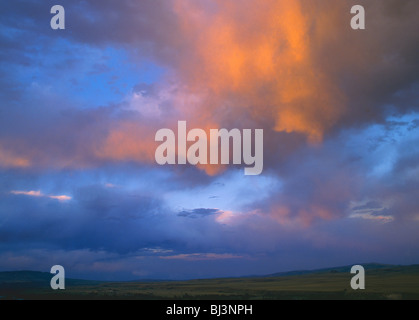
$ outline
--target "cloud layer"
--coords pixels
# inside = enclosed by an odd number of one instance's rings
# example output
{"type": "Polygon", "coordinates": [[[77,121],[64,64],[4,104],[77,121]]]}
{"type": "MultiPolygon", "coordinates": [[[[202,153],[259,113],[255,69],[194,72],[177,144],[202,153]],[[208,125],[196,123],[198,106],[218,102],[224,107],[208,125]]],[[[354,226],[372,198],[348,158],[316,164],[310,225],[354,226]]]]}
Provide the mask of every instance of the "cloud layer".
{"type": "Polygon", "coordinates": [[[419,123],[419,36],[417,32],[419,5],[416,1],[371,0],[364,4],[367,14],[367,30],[355,31],[350,28],[350,8],[358,1],[291,1],[267,0],[262,3],[249,0],[237,1],[178,0],[172,1],[63,1],[66,12],[66,30],[54,31],[49,27],[51,1],[36,2],[20,0],[1,4],[0,115],[0,269],[44,269],[58,259],[64,261],[75,275],[104,278],[161,277],[183,278],[265,273],[295,268],[306,268],[373,260],[394,263],[418,263],[417,242],[419,215],[415,192],[419,185],[418,157],[419,123]],[[186,120],[189,128],[264,128],[264,174],[259,177],[245,178],[237,166],[158,166],[154,159],[156,131],[162,128],[176,128],[178,120],[186,120]]]}

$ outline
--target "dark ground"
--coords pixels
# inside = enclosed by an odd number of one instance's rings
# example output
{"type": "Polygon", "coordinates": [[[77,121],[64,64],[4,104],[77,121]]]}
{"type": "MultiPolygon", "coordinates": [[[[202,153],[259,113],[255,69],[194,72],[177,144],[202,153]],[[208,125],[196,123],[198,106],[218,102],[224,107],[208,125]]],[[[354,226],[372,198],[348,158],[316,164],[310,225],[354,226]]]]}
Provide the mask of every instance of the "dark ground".
{"type": "Polygon", "coordinates": [[[350,273],[350,266],[310,271],[297,271],[285,273],[281,273],[260,277],[229,278],[180,281],[143,281],[121,282],[105,282],[82,280],[66,279],[66,290],[51,290],[50,281],[53,275],[49,273],[28,271],[6,272],[0,272],[0,299],[86,299],[90,300],[103,299],[113,299],[166,300],[164,299],[185,300],[295,300],[324,299],[328,300],[359,299],[409,299],[419,300],[419,265],[405,266],[400,266],[373,264],[365,264],[366,274],[366,290],[353,290],[350,286],[350,280],[354,275],[350,273]]]}

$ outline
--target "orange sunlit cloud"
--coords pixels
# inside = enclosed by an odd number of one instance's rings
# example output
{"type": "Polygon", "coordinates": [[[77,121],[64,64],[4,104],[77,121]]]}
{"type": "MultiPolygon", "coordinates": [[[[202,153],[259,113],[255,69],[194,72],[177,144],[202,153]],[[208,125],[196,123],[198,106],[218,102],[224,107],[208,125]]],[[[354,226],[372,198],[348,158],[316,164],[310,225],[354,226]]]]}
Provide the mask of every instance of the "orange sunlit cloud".
{"type": "Polygon", "coordinates": [[[341,94],[331,78],[317,66],[315,58],[311,51],[309,34],[311,25],[315,19],[314,15],[303,11],[300,1],[266,1],[262,4],[256,2],[216,1],[218,8],[211,10],[189,0],[178,0],[175,7],[183,26],[181,37],[188,39],[190,52],[181,63],[181,76],[198,91],[210,90],[208,101],[200,111],[211,118],[215,108],[229,99],[234,99],[236,104],[233,108],[239,108],[238,105],[251,106],[253,116],[275,119],[274,130],[288,133],[296,132],[305,134],[310,142],[317,143],[321,141],[325,132],[333,126],[344,110],[341,94]],[[193,7],[192,11],[184,9],[193,7]]]}
{"type": "MultiPolygon", "coordinates": [[[[210,10],[206,7],[207,3],[187,0],[176,0],[173,5],[181,25],[177,38],[182,47],[176,67],[179,84],[177,89],[169,85],[171,89],[162,91],[165,98],[171,102],[172,108],[179,120],[187,119],[189,128],[201,128],[208,132],[210,128],[220,128],[224,114],[221,110],[227,103],[231,114],[239,114],[245,110],[256,119],[273,119],[272,129],[281,132],[304,134],[310,143],[320,143],[325,132],[331,128],[339,118],[344,110],[341,94],[331,78],[317,64],[311,49],[309,33],[315,15],[303,11],[300,1],[280,1],[268,0],[262,4],[253,2],[217,1],[215,7],[210,10]]],[[[157,129],[143,123],[125,122],[113,128],[101,146],[95,152],[99,158],[118,161],[128,160],[154,163],[154,134],[157,129]]],[[[215,175],[225,170],[224,166],[210,165],[196,166],[210,175],[215,175]]],[[[140,97],[140,101],[147,100],[147,105],[151,105],[155,114],[165,115],[156,109],[162,101],[159,95],[154,103],[152,99],[140,97]]],[[[141,111],[143,106],[137,106],[141,111]]]]}
{"type": "MultiPolygon", "coordinates": [[[[156,149],[160,143],[155,141],[155,134],[158,129],[152,126],[148,126],[130,121],[125,121],[112,128],[104,140],[95,150],[95,156],[101,159],[115,161],[135,161],[145,163],[156,164],[155,153],[156,149]]],[[[211,176],[218,174],[226,169],[225,165],[217,164],[198,164],[197,168],[204,171],[211,176]]],[[[210,129],[217,128],[217,124],[201,127],[209,137],[210,129]]],[[[188,131],[197,127],[191,121],[187,128],[188,131]]],[[[179,151],[176,147],[176,159],[179,155],[179,151]]],[[[187,144],[188,148],[194,142],[188,142],[187,144]]],[[[173,127],[173,131],[177,134],[177,129],[173,127]]],[[[209,151],[208,153],[208,163],[209,163],[209,151]]]]}
{"type": "Polygon", "coordinates": [[[122,122],[112,129],[104,140],[104,142],[98,146],[95,152],[97,157],[101,159],[105,159],[117,161],[129,161],[154,162],[154,154],[156,146],[154,139],[155,134],[154,130],[136,123],[134,122],[122,122]]]}
{"type": "MultiPolygon", "coordinates": [[[[214,129],[224,127],[225,118],[240,119],[242,115],[249,115],[256,123],[270,121],[270,130],[289,133],[299,133],[305,135],[310,143],[320,143],[324,135],[339,119],[345,109],[342,96],[331,77],[317,63],[312,47],[310,33],[316,18],[309,10],[304,11],[300,1],[284,1],[266,0],[263,4],[252,1],[217,1],[210,6],[206,1],[177,0],[172,3],[180,25],[176,33],[179,56],[173,66],[177,81],[161,85],[158,97],[134,94],[130,102],[132,108],[144,117],[139,121],[119,121],[111,126],[107,133],[86,146],[87,141],[81,140],[76,142],[77,147],[71,155],[57,156],[42,155],[30,145],[25,146],[29,158],[18,156],[0,149],[0,165],[7,167],[26,167],[40,163],[47,166],[86,167],[101,161],[132,161],[155,164],[154,153],[157,145],[154,140],[155,131],[162,128],[162,123],[174,123],[178,120],[187,120],[190,128],[214,129]],[[170,102],[170,112],[167,116],[159,105],[170,102]]],[[[196,166],[211,176],[225,171],[225,166],[209,165],[196,166]]],[[[327,32],[320,28],[320,32],[327,32]]]]}

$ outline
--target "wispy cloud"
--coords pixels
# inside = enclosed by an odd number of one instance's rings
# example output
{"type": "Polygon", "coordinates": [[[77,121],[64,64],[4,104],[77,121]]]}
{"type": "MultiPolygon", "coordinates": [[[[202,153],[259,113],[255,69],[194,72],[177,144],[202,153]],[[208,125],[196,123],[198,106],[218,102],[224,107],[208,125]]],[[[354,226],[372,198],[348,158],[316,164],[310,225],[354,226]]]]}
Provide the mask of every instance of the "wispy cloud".
{"type": "Polygon", "coordinates": [[[165,249],[161,248],[157,247],[159,248],[144,248],[143,250],[146,252],[154,254],[168,254],[173,252],[173,250],[169,249],[165,249]]]}
{"type": "Polygon", "coordinates": [[[58,195],[44,194],[40,191],[39,190],[35,191],[31,190],[32,191],[24,191],[14,190],[9,192],[12,194],[17,195],[22,195],[36,197],[40,197],[54,199],[61,201],[67,201],[72,199],[72,197],[65,195],[58,195]]]}
{"type": "Polygon", "coordinates": [[[9,193],[16,195],[25,195],[30,196],[39,197],[43,196],[40,191],[12,191],[9,193]]]}
{"type": "Polygon", "coordinates": [[[388,213],[388,207],[385,205],[377,201],[367,201],[365,202],[361,202],[357,204],[355,203],[352,208],[352,212],[349,216],[349,218],[356,218],[375,221],[384,223],[388,223],[394,221],[394,216],[386,213],[388,213]]]}
{"type": "Polygon", "coordinates": [[[182,254],[167,256],[160,256],[161,259],[174,260],[185,260],[190,261],[211,260],[215,260],[234,259],[240,259],[245,257],[241,255],[232,254],[228,253],[223,254],[211,253],[192,253],[190,254],[182,254]]]}
{"type": "Polygon", "coordinates": [[[195,208],[197,209],[189,210],[184,210],[178,213],[178,216],[185,217],[196,218],[200,217],[204,217],[223,213],[223,211],[218,209],[212,208],[195,208]]]}
{"type": "Polygon", "coordinates": [[[391,215],[376,215],[372,213],[354,213],[349,216],[349,218],[358,218],[362,219],[371,220],[384,223],[388,223],[394,221],[394,217],[391,215]]]}

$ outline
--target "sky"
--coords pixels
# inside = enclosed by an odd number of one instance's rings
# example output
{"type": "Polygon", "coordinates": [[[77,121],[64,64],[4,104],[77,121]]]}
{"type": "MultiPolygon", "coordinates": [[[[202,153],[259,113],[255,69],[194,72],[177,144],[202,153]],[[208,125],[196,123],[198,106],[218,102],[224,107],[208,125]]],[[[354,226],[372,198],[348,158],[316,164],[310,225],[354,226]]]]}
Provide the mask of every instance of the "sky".
{"type": "Polygon", "coordinates": [[[49,272],[53,265],[63,265],[68,277],[105,280],[160,279],[186,279],[269,274],[284,271],[366,263],[419,264],[419,32],[419,2],[414,0],[323,1],[295,0],[238,1],[232,0],[93,0],[71,1],[1,0],[0,9],[0,271],[33,270],[49,272]],[[261,176],[245,176],[242,165],[157,165],[155,134],[160,128],[176,128],[178,121],[187,121],[188,129],[264,129],[264,166],[261,176]],[[350,26],[352,5],[363,4],[366,12],[366,30],[353,30],[350,26]],[[52,30],[50,8],[57,3],[65,8],[65,30],[52,30]]]}

